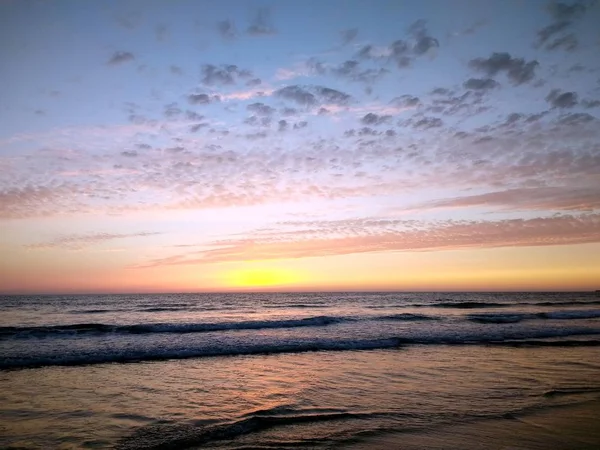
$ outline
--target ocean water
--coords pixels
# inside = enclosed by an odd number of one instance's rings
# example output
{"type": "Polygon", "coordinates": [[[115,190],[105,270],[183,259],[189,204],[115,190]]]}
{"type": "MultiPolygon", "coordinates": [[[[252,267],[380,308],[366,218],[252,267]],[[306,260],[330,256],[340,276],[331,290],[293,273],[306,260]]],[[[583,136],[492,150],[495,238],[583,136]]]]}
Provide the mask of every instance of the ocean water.
{"type": "MultiPolygon", "coordinates": [[[[592,293],[332,293],[252,294],[91,295],[87,296],[0,296],[0,448],[342,448],[355,446],[386,433],[431,433],[438,429],[501,420],[509,424],[531,414],[576,406],[597,405],[600,400],[600,297],[592,293]]],[[[600,438],[576,430],[561,438],[568,448],[595,448],[600,438]]],[[[472,448],[464,441],[461,448],[472,448]]]]}

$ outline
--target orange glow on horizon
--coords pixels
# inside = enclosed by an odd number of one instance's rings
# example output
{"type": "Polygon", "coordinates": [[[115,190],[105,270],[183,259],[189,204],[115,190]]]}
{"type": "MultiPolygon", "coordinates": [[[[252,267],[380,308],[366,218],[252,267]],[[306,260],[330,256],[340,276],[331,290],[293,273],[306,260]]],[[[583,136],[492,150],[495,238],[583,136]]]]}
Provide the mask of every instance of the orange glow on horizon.
{"type": "Polygon", "coordinates": [[[298,272],[271,264],[266,264],[259,262],[250,262],[239,268],[230,272],[225,275],[226,285],[235,288],[255,288],[266,287],[287,286],[299,284],[307,281],[298,272]]]}

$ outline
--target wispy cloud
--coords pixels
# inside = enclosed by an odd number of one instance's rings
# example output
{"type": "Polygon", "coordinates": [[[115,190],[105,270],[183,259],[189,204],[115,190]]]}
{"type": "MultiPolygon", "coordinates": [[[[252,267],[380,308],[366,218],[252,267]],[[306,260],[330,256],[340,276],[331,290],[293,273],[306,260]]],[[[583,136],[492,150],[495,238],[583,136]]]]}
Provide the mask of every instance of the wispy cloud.
{"type": "Polygon", "coordinates": [[[137,233],[120,234],[118,233],[98,233],[78,235],[70,235],[61,237],[50,241],[25,245],[24,247],[29,250],[46,250],[55,249],[78,250],[111,241],[121,239],[144,237],[160,234],[156,232],[139,232],[137,233]]]}
{"type": "Polygon", "coordinates": [[[600,215],[565,216],[524,220],[520,219],[496,221],[448,221],[436,224],[420,225],[408,222],[385,220],[364,220],[311,224],[317,228],[307,230],[303,229],[264,238],[248,239],[215,242],[213,249],[176,255],[150,261],[138,267],[151,267],[167,265],[181,265],[273,259],[290,259],[384,251],[424,251],[503,247],[561,245],[600,242],[600,215]]]}
{"type": "Polygon", "coordinates": [[[572,187],[542,187],[520,188],[488,193],[433,201],[417,206],[416,209],[421,209],[479,207],[496,207],[510,211],[529,210],[554,211],[592,211],[600,209],[600,190],[599,186],[579,187],[572,187]]]}

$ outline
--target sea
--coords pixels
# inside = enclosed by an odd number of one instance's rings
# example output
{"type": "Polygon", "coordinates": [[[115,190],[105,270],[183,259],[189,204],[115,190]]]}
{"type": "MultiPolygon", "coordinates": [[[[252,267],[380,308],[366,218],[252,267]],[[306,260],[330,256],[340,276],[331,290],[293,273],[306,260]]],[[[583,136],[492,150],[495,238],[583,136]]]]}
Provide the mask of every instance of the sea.
{"type": "Polygon", "coordinates": [[[600,416],[600,295],[592,293],[327,293],[175,294],[0,296],[0,447],[54,449],[88,448],[149,449],[212,448],[238,449],[307,448],[451,448],[456,443],[455,448],[600,448],[600,416]],[[591,426],[562,426],[565,419],[579,417],[591,426]],[[529,444],[506,445],[526,433],[529,444]],[[567,417],[548,424],[549,417],[567,417]]]}

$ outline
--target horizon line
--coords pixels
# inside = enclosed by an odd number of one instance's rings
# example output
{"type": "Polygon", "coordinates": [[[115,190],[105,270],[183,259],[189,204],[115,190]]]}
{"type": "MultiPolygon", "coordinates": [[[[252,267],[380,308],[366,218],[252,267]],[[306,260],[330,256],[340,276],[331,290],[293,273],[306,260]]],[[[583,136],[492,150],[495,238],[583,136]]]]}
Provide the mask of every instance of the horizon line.
{"type": "Polygon", "coordinates": [[[401,290],[387,289],[375,290],[370,289],[368,290],[256,290],[248,291],[244,290],[236,291],[231,290],[207,291],[160,291],[137,292],[132,291],[112,292],[91,291],[85,292],[0,292],[0,296],[45,296],[68,295],[73,296],[96,295],[199,295],[251,294],[321,294],[325,293],[332,294],[344,294],[361,293],[365,294],[386,293],[409,294],[432,294],[455,293],[473,294],[478,293],[480,294],[493,293],[600,293],[600,290],[589,289],[573,290],[542,289],[520,290],[401,290]]]}

